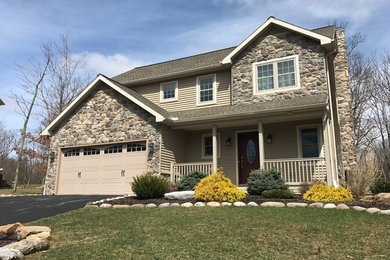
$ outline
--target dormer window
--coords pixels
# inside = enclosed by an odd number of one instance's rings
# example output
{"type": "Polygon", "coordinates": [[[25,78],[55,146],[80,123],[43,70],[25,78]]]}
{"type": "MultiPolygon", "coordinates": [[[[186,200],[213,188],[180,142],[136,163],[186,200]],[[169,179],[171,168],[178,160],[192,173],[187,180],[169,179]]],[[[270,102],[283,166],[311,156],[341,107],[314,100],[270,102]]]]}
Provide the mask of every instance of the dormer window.
{"type": "Polygon", "coordinates": [[[210,74],[212,75],[208,75],[197,77],[197,106],[202,105],[215,104],[216,102],[216,75],[214,74],[210,74]]]}
{"type": "Polygon", "coordinates": [[[160,86],[160,102],[164,102],[177,101],[178,99],[178,83],[177,81],[174,81],[170,82],[162,83],[160,86]]]}
{"type": "Polygon", "coordinates": [[[253,81],[254,94],[262,94],[272,92],[288,90],[300,88],[299,81],[299,72],[298,55],[294,55],[278,59],[275,59],[261,62],[253,63],[253,81]]]}

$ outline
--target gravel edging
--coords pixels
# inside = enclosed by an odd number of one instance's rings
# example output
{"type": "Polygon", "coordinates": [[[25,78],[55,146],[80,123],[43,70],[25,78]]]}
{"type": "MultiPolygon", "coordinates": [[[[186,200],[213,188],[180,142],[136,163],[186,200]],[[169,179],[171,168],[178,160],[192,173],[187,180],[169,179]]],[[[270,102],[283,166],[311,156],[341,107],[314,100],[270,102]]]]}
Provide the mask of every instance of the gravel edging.
{"type": "Polygon", "coordinates": [[[181,201],[180,203],[176,202],[169,203],[167,202],[157,204],[155,203],[143,203],[145,204],[138,203],[130,205],[126,204],[115,204],[109,203],[123,199],[127,197],[121,195],[120,197],[108,198],[108,199],[87,203],[84,208],[154,208],[158,208],[179,207],[183,208],[200,207],[278,207],[280,208],[285,207],[296,208],[294,207],[316,208],[344,210],[364,211],[371,214],[377,214],[386,215],[390,216],[390,204],[388,209],[381,209],[374,207],[350,206],[344,203],[338,203],[337,205],[333,203],[327,203],[315,202],[311,203],[305,202],[292,202],[270,201],[266,201],[259,204],[253,201],[246,202],[240,201],[232,203],[228,202],[219,202],[215,201],[209,202],[194,202],[194,200],[181,201]]]}

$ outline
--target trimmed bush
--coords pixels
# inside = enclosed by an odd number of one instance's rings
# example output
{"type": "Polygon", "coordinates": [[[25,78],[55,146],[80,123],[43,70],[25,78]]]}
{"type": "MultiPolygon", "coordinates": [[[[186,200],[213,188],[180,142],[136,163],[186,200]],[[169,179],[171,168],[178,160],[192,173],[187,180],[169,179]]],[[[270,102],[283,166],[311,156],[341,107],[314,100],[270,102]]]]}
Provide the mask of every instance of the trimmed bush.
{"type": "Polygon", "coordinates": [[[179,191],[194,190],[195,186],[200,182],[200,180],[208,176],[207,175],[207,174],[202,172],[195,171],[191,172],[182,178],[178,184],[177,188],[178,188],[179,191]]]}
{"type": "Polygon", "coordinates": [[[370,187],[370,191],[374,194],[383,193],[390,193],[390,182],[382,181],[384,180],[380,180],[376,182],[370,187]]]}
{"type": "Polygon", "coordinates": [[[266,198],[277,198],[286,199],[290,199],[294,198],[294,194],[289,190],[284,190],[277,189],[273,190],[266,190],[262,192],[262,196],[266,198]]]}
{"type": "Polygon", "coordinates": [[[218,172],[207,177],[202,179],[199,183],[195,188],[195,199],[203,201],[224,201],[233,202],[238,201],[245,198],[245,191],[239,189],[232,183],[230,179],[224,176],[222,171],[218,171],[218,172]]]}
{"type": "Polygon", "coordinates": [[[268,190],[287,190],[288,188],[284,181],[281,177],[281,173],[273,169],[269,170],[262,170],[258,169],[260,170],[254,170],[251,172],[247,182],[247,190],[249,194],[254,195],[261,195],[263,191],[268,190]]]}
{"type": "Polygon", "coordinates": [[[133,182],[131,183],[132,191],[136,194],[137,198],[142,199],[146,199],[159,198],[163,197],[168,185],[168,181],[164,178],[158,175],[148,174],[142,174],[144,175],[137,176],[133,178],[133,182]]]}
{"type": "Polygon", "coordinates": [[[319,202],[339,202],[352,201],[353,199],[352,193],[347,189],[342,187],[341,186],[336,188],[334,187],[329,186],[325,184],[314,184],[303,196],[304,201],[305,200],[319,202]]]}

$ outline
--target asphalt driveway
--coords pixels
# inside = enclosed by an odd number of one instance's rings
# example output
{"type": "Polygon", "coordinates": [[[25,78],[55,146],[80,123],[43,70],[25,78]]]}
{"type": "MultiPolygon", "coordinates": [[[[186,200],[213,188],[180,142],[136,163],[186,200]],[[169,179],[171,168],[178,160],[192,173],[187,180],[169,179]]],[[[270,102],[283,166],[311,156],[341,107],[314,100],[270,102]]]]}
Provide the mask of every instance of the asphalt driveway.
{"type": "Polygon", "coordinates": [[[115,196],[113,195],[65,195],[45,196],[39,195],[41,196],[28,196],[6,197],[0,197],[0,225],[17,222],[25,223],[42,218],[52,216],[70,211],[76,209],[84,207],[87,202],[94,201],[115,196]]]}

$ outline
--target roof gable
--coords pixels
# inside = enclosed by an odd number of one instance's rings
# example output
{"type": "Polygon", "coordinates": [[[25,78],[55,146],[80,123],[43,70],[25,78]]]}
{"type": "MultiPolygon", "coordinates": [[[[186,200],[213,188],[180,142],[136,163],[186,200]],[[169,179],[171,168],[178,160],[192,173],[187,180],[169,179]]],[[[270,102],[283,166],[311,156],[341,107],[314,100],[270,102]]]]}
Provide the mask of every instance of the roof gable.
{"type": "Polygon", "coordinates": [[[86,97],[88,97],[99,84],[101,82],[112,88],[151,114],[156,117],[156,122],[161,122],[166,119],[168,113],[162,108],[153,103],[134,91],[127,88],[112,80],[108,78],[103,75],[99,74],[77,97],[63,112],[59,115],[42,131],[41,135],[51,135],[51,130],[60,124],[77,106],[83,102],[86,97]]]}
{"type": "Polygon", "coordinates": [[[267,30],[270,26],[275,25],[279,26],[298,33],[303,35],[309,38],[319,41],[321,45],[327,45],[332,43],[333,39],[324,35],[323,33],[330,33],[325,30],[317,30],[317,33],[315,30],[311,31],[283,21],[277,19],[271,16],[268,20],[259,27],[240,44],[230,53],[222,60],[222,64],[232,64],[232,58],[241,52],[246,47],[260,34],[267,30]]]}

